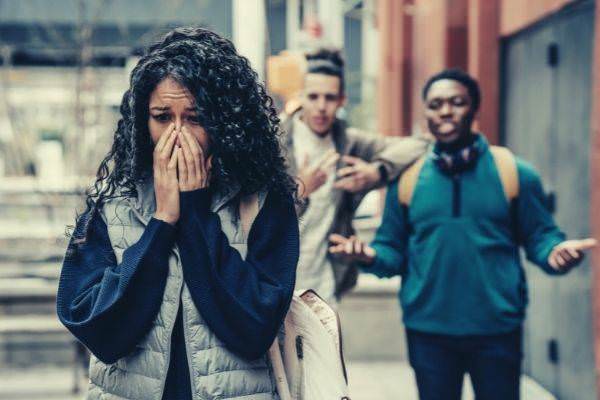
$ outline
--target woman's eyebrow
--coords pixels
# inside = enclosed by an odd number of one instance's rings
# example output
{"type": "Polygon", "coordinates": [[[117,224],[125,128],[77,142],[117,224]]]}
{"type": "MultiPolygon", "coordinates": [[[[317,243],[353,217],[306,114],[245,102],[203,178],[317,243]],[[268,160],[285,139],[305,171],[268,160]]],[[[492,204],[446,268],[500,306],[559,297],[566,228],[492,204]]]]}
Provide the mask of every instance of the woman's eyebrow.
{"type": "Polygon", "coordinates": [[[158,106],[153,106],[155,107],[151,107],[151,110],[162,111],[167,111],[171,108],[167,106],[160,107],[158,106]]]}

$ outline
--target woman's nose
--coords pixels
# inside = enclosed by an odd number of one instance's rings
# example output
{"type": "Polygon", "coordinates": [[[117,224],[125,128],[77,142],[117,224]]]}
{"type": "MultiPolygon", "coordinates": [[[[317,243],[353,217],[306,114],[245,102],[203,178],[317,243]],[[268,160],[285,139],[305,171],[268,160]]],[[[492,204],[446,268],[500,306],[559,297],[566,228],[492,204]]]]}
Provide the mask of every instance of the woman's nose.
{"type": "Polygon", "coordinates": [[[175,122],[175,128],[176,130],[180,130],[181,129],[183,125],[183,121],[182,121],[181,117],[176,117],[175,122]]]}

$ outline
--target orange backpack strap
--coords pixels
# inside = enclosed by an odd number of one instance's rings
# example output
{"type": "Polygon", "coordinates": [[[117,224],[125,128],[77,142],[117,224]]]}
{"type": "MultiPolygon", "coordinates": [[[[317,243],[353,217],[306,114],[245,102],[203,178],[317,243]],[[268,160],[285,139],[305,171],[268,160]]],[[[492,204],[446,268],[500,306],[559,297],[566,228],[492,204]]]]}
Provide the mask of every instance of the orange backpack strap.
{"type": "Polygon", "coordinates": [[[399,200],[402,205],[409,206],[412,198],[417,181],[427,156],[424,156],[420,158],[403,173],[400,178],[398,188],[398,192],[399,200]]]}
{"type": "Polygon", "coordinates": [[[503,188],[506,197],[509,202],[519,196],[519,184],[517,164],[514,154],[508,148],[497,146],[490,146],[490,151],[493,157],[503,188]]]}

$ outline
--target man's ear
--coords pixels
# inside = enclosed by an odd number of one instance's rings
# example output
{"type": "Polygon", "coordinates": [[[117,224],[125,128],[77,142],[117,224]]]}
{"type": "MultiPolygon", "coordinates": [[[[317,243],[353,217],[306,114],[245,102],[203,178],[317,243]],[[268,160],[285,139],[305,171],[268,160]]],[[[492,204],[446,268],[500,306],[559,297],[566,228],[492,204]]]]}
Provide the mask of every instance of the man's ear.
{"type": "Polygon", "coordinates": [[[342,107],[343,107],[347,105],[347,100],[348,100],[346,95],[344,94],[343,94],[340,96],[339,103],[340,101],[339,106],[342,107]]]}

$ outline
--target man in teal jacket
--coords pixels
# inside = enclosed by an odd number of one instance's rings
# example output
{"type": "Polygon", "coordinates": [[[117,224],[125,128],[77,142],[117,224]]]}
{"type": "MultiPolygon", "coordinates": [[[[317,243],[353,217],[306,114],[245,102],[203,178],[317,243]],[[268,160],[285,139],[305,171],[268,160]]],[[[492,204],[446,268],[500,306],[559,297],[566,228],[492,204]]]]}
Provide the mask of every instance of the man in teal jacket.
{"type": "Polygon", "coordinates": [[[478,400],[519,399],[522,329],[527,299],[525,276],[519,258],[519,246],[523,246],[528,259],[550,274],[563,274],[580,262],[584,251],[596,245],[595,239],[565,241],[565,236],[556,226],[547,208],[539,174],[527,163],[514,157],[505,149],[492,148],[483,136],[472,132],[472,123],[480,104],[480,94],[477,82],[460,70],[446,70],[430,78],[423,90],[428,127],[436,140],[431,152],[388,189],[382,223],[370,247],[355,237],[332,235],[330,251],[361,262],[364,270],[382,277],[403,276],[400,297],[407,334],[409,358],[415,373],[421,400],[460,400],[464,373],[469,372],[478,400]],[[506,163],[506,152],[512,162],[515,183],[510,184],[510,163],[506,163]]]}

